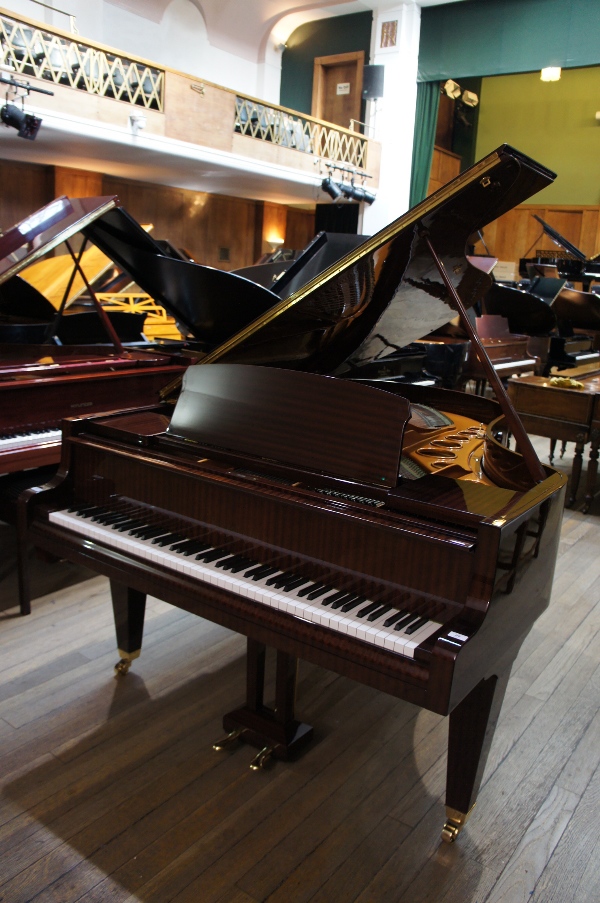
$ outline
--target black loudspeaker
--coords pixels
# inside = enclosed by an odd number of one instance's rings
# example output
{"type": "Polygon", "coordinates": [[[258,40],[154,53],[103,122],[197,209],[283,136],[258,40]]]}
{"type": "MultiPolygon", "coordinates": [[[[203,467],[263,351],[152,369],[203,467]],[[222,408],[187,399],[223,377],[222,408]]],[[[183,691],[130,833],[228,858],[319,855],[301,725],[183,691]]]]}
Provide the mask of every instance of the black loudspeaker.
{"type": "Polygon", "coordinates": [[[363,84],[362,95],[363,99],[371,100],[383,97],[384,79],[384,65],[366,65],[363,69],[363,84]]]}

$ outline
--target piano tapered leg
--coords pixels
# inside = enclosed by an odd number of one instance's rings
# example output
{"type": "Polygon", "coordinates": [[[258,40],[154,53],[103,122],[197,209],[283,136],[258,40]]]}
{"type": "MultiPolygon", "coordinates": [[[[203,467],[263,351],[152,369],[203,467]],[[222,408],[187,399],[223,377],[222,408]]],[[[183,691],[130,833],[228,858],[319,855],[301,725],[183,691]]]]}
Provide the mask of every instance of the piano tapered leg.
{"type": "Polygon", "coordinates": [[[582,470],[583,453],[587,435],[578,435],[576,441],[575,452],[573,460],[567,507],[572,507],[575,502],[582,470]]]}
{"type": "Polygon", "coordinates": [[[582,512],[587,514],[593,501],[598,469],[598,464],[600,440],[600,429],[593,429],[591,432],[591,445],[588,464],[586,486],[586,493],[583,507],[582,512]]]}
{"type": "Polygon", "coordinates": [[[224,716],[223,727],[229,732],[226,738],[214,745],[219,749],[225,748],[230,742],[239,739],[258,747],[260,751],[253,761],[251,768],[262,768],[271,757],[283,759],[289,758],[311,739],[313,731],[312,726],[296,720],[294,714],[297,671],[297,659],[280,651],[276,652],[276,672],[275,703],[272,708],[264,704],[264,693],[266,662],[266,646],[249,638],[247,642],[247,680],[246,705],[224,716]]]}
{"type": "Polygon", "coordinates": [[[455,840],[474,807],[494,732],[510,674],[510,668],[500,677],[494,676],[481,681],[450,714],[449,727],[446,808],[447,819],[442,831],[442,839],[450,844],[455,840]]]}
{"type": "Polygon", "coordinates": [[[110,582],[113,609],[120,660],[115,666],[116,673],[123,675],[129,671],[132,661],[140,655],[142,641],[146,600],[146,594],[112,580],[110,582]]]}

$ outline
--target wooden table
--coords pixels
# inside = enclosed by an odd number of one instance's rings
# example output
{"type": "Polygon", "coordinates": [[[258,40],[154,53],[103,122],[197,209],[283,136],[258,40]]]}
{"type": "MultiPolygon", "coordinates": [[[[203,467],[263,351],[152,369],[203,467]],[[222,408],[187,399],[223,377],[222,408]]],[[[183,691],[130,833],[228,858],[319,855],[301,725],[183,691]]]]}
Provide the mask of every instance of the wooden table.
{"type": "MultiPolygon", "coordinates": [[[[581,473],[584,445],[589,442],[590,448],[583,513],[588,513],[593,499],[597,475],[600,439],[600,369],[587,374],[575,376],[583,385],[583,389],[551,387],[549,377],[531,376],[512,379],[508,382],[509,395],[527,431],[536,435],[546,436],[551,439],[551,461],[556,440],[575,442],[575,453],[568,496],[567,505],[572,507],[576,497],[581,473]]],[[[572,371],[566,371],[564,376],[570,376],[572,371]]]]}

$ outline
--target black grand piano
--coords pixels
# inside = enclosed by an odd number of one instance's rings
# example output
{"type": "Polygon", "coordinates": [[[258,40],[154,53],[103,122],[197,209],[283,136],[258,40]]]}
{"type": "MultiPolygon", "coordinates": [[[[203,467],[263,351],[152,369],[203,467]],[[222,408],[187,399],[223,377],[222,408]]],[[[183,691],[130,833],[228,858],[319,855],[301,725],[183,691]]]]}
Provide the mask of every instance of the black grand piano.
{"type": "Polygon", "coordinates": [[[531,215],[542,225],[542,233],[548,236],[558,247],[558,251],[546,251],[538,250],[534,258],[520,258],[519,273],[522,277],[531,279],[538,275],[550,275],[547,267],[555,267],[557,276],[573,281],[582,282],[584,291],[589,291],[590,283],[595,280],[600,280],[600,260],[596,257],[588,259],[585,253],[570,242],[558,231],[536,214],[531,215]]]}
{"type": "MultiPolygon", "coordinates": [[[[141,652],[146,593],[247,635],[247,703],[223,717],[227,736],[215,746],[222,750],[245,740],[260,749],[253,765],[299,753],[313,729],[295,717],[294,702],[297,660],[304,659],[450,717],[444,840],[454,841],[473,807],[511,665],[531,626],[548,605],[562,514],[565,479],[538,460],[483,349],[482,357],[499,402],[442,389],[342,379],[346,360],[369,360],[386,340],[405,344],[460,313],[466,330],[472,329],[464,308],[478,300],[479,277],[463,256],[469,235],[549,183],[554,175],[514,149],[503,146],[223,343],[185,373],[179,401],[123,414],[65,421],[62,465],[54,481],[26,492],[19,502],[20,549],[32,544],[107,575],[111,583],[121,674],[141,652]],[[265,698],[266,647],[276,649],[275,705],[265,698]],[[516,438],[517,451],[506,447],[508,431],[516,438]]],[[[23,611],[30,605],[26,574],[22,572],[23,611]]]]}

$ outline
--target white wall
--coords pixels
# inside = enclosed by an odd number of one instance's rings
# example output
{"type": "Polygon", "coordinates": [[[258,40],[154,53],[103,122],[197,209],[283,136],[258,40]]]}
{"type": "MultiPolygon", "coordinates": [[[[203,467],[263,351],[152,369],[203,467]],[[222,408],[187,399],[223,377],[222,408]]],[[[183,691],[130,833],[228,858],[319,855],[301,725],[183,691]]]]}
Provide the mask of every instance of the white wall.
{"type": "MultiPolygon", "coordinates": [[[[142,3],[124,0],[120,3],[107,0],[61,0],[55,4],[76,15],[76,26],[81,38],[97,41],[119,50],[236,90],[253,95],[265,96],[261,89],[265,86],[269,95],[267,99],[277,100],[279,95],[280,55],[269,54],[266,67],[211,45],[203,18],[197,6],[190,0],[156,0],[142,3]]],[[[30,0],[7,0],[1,4],[7,10],[65,30],[69,30],[69,19],[63,15],[43,8],[30,0]]]]}

